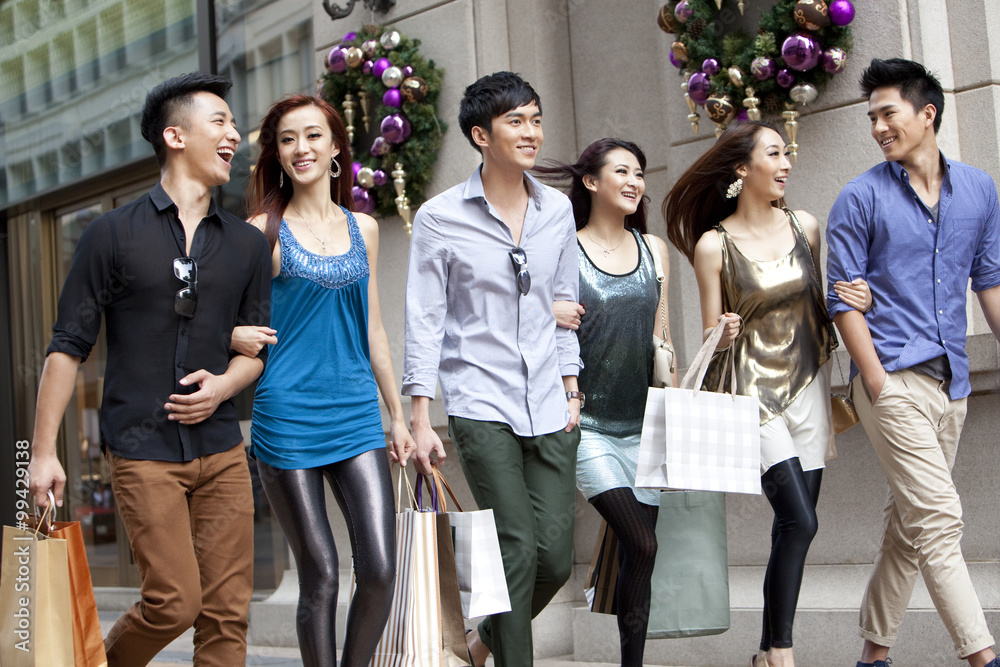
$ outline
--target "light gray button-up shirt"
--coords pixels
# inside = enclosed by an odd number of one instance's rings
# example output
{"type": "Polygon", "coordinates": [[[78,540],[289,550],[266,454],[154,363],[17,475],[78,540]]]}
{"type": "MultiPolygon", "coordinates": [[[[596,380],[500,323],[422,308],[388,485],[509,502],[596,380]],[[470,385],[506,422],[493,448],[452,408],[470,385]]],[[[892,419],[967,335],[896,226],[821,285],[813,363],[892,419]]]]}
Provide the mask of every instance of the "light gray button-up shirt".
{"type": "Polygon", "coordinates": [[[569,198],[526,174],[530,200],[526,211],[520,245],[526,253],[531,285],[528,295],[519,295],[509,252],[515,245],[510,230],[485,197],[479,167],[467,182],[455,186],[423,204],[414,219],[407,274],[403,395],[434,397],[439,374],[445,411],[450,416],[508,424],[518,436],[544,435],[564,428],[569,421],[562,376],[577,376],[582,366],[576,332],[557,327],[551,308],[554,300],[578,301],[577,239],[569,198]]]}

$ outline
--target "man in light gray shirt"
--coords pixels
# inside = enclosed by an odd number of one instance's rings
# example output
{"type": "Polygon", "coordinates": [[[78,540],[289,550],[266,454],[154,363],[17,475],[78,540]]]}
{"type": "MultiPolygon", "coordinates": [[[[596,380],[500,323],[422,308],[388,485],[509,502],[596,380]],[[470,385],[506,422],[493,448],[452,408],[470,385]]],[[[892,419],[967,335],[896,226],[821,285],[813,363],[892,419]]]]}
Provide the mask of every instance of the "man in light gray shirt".
{"type": "Polygon", "coordinates": [[[569,578],[573,562],[576,451],[579,440],[578,419],[584,398],[576,386],[581,363],[575,331],[558,328],[551,309],[553,300],[578,301],[577,243],[571,206],[567,197],[524,173],[533,167],[543,140],[540,98],[517,74],[503,71],[481,79],[467,88],[458,114],[461,130],[484,159],[469,179],[424,203],[414,221],[407,275],[404,394],[411,396],[411,430],[417,446],[416,469],[429,473],[432,453],[443,460],[442,442],[430,426],[429,405],[440,377],[450,433],[478,507],[494,511],[513,611],[486,618],[470,636],[470,656],[480,666],[492,650],[496,666],[521,667],[532,664],[531,622],[569,578]]]}

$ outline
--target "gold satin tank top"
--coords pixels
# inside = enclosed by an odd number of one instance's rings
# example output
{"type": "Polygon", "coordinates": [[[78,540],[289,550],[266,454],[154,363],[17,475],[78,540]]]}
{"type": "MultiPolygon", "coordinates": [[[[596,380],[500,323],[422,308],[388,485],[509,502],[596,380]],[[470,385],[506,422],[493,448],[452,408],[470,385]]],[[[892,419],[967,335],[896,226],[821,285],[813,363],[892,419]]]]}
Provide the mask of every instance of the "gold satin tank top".
{"type": "MultiPolygon", "coordinates": [[[[808,240],[796,217],[785,208],[796,244],[786,256],[772,261],[757,261],[743,255],[721,224],[715,227],[721,241],[722,257],[721,283],[724,311],[739,314],[742,319],[741,332],[733,343],[739,394],[759,397],[760,419],[762,425],[782,412],[814,378],[819,368],[829,360],[833,343],[824,294],[808,240]]],[[[723,355],[717,354],[706,376],[703,386],[712,390],[718,387],[723,355]]]]}

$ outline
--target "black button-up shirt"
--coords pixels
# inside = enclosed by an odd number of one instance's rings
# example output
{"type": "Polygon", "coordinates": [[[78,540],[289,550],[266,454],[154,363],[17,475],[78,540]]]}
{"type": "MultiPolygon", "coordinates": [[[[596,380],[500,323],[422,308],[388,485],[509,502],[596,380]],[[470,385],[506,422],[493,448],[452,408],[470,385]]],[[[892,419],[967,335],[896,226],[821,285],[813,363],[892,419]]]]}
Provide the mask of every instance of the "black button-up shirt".
{"type": "MultiPolygon", "coordinates": [[[[226,372],[231,356],[231,332],[236,325],[269,325],[270,317],[271,254],[265,237],[258,229],[211,203],[206,216],[197,227],[190,250],[198,271],[198,300],[194,317],[189,319],[174,313],[174,295],[187,285],[173,275],[173,259],[185,256],[185,234],[174,203],[158,183],[150,193],[95,219],[82,233],[59,303],[58,315],[48,353],[59,351],[86,360],[97,339],[103,312],[105,319],[108,355],[100,422],[102,445],[122,458],[182,462],[231,449],[242,441],[235,408],[231,401],[222,402],[211,417],[191,427],[168,420],[164,406],[170,394],[189,394],[198,390],[198,385],[184,387],[177,381],[200,368],[217,375],[226,372]]],[[[259,358],[266,362],[266,345],[259,358]]]]}

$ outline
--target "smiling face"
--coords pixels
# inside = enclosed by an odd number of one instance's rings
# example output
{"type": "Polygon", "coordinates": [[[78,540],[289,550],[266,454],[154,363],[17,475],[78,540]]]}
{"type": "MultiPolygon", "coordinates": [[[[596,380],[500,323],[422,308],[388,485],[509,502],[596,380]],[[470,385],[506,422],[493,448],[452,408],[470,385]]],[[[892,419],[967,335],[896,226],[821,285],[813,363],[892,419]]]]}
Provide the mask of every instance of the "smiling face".
{"type": "Polygon", "coordinates": [[[541,110],[533,103],[518,107],[492,120],[492,129],[488,132],[482,127],[474,127],[472,131],[473,140],[481,149],[484,160],[491,169],[525,171],[534,167],[536,157],[543,142],[541,110]]]}
{"type": "Polygon", "coordinates": [[[324,179],[328,181],[331,162],[339,152],[334,140],[327,118],[319,108],[309,105],[296,108],[282,116],[278,124],[278,161],[293,184],[312,184],[324,179]]]}
{"type": "Polygon", "coordinates": [[[645,192],[645,184],[642,169],[636,156],[630,151],[623,148],[615,148],[606,154],[604,163],[596,177],[585,176],[583,180],[585,187],[591,191],[591,197],[594,208],[601,208],[625,216],[635,213],[645,192]]]}
{"type": "Polygon", "coordinates": [[[741,197],[745,196],[766,198],[767,201],[775,201],[784,196],[787,179],[791,169],[791,164],[788,158],[784,141],[776,131],[765,127],[758,132],[756,143],[748,163],[737,168],[736,172],[744,181],[741,197]]]}
{"type": "Polygon", "coordinates": [[[871,122],[871,133],[881,149],[887,161],[904,161],[916,150],[936,143],[933,127],[936,112],[933,105],[929,104],[922,109],[916,109],[913,104],[902,97],[897,87],[884,87],[873,90],[869,98],[869,108],[868,115],[871,122]]]}
{"type": "Polygon", "coordinates": [[[235,121],[227,103],[221,98],[207,91],[192,94],[191,103],[180,109],[178,123],[164,129],[166,145],[184,149],[175,155],[184,165],[187,172],[198,181],[209,187],[223,185],[229,181],[232,161],[241,138],[235,127],[235,121]]]}

